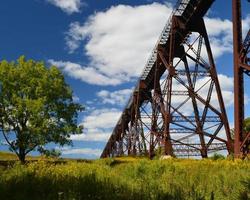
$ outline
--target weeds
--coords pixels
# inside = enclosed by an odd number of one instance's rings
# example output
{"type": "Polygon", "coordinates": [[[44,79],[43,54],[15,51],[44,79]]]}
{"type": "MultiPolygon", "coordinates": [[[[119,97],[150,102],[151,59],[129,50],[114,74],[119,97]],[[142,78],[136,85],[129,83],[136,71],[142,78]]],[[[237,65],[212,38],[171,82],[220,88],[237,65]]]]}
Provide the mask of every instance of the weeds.
{"type": "Polygon", "coordinates": [[[49,200],[81,199],[102,200],[111,200],[115,199],[124,200],[166,200],[212,200],[216,199],[221,200],[241,199],[248,200],[250,193],[250,174],[249,169],[250,165],[250,161],[232,160],[182,160],[173,159],[161,161],[157,160],[150,161],[146,159],[120,158],[116,159],[108,159],[98,160],[91,163],[78,163],[71,160],[65,164],[54,164],[51,162],[42,161],[30,163],[25,166],[18,164],[8,168],[0,168],[0,200],[30,200],[40,200],[44,199],[49,200]]]}

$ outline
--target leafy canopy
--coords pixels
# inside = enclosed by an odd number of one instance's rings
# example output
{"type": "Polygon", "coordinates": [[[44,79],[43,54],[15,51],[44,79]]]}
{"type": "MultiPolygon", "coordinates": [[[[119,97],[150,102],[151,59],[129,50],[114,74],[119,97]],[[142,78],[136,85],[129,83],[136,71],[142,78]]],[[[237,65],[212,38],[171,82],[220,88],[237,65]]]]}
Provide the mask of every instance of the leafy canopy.
{"type": "Polygon", "coordinates": [[[16,153],[21,161],[25,162],[25,155],[31,151],[36,149],[41,151],[44,150],[44,145],[48,143],[53,142],[60,145],[71,144],[70,135],[80,133],[82,128],[77,126],[77,112],[83,109],[81,105],[73,102],[72,91],[68,85],[65,82],[63,74],[54,66],[47,68],[43,62],[38,62],[31,60],[26,60],[24,56],[22,56],[15,62],[10,62],[4,61],[0,62],[0,127],[3,134],[12,151],[16,153]]]}
{"type": "MultiPolygon", "coordinates": [[[[244,119],[243,124],[243,135],[247,136],[246,135],[250,132],[250,117],[248,117],[244,119]]],[[[235,136],[235,132],[234,128],[232,129],[231,130],[231,135],[233,139],[235,136]]]]}

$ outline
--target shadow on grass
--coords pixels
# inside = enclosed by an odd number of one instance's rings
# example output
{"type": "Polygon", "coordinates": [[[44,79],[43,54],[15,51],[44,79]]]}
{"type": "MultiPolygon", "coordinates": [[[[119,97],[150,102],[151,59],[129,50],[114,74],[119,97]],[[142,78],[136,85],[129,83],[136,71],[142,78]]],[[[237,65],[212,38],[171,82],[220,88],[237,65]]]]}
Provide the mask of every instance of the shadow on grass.
{"type": "Polygon", "coordinates": [[[250,200],[250,178],[244,181],[242,181],[243,187],[244,185],[244,190],[241,192],[240,197],[239,199],[242,200],[250,200]]]}
{"type": "Polygon", "coordinates": [[[105,180],[99,181],[94,174],[82,177],[75,178],[71,177],[67,177],[64,181],[54,181],[50,178],[39,178],[35,177],[31,174],[27,174],[21,179],[13,179],[0,185],[0,199],[3,200],[55,200],[66,200],[70,199],[83,200],[111,200],[115,199],[124,200],[136,200],[155,199],[159,200],[163,199],[176,200],[180,200],[185,199],[182,195],[181,191],[177,191],[173,194],[168,194],[161,191],[153,194],[149,191],[144,190],[138,190],[138,188],[129,188],[123,185],[116,185],[112,184],[110,180],[105,180]]]}

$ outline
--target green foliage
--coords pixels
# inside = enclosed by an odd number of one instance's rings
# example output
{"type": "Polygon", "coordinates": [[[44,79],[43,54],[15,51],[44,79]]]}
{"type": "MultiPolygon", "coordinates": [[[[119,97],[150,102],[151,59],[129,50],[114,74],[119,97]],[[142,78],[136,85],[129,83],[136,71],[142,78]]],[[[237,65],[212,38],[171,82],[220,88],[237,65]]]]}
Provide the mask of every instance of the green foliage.
{"type": "Polygon", "coordinates": [[[73,102],[72,93],[70,87],[66,84],[62,73],[54,66],[47,68],[43,62],[36,62],[32,60],[27,60],[22,56],[15,62],[10,62],[4,61],[0,62],[0,128],[11,150],[15,152],[23,163],[24,162],[26,154],[37,148],[41,149],[46,144],[50,142],[56,143],[60,145],[70,144],[72,142],[69,140],[70,134],[78,134],[82,128],[77,126],[77,112],[82,110],[82,106],[73,102]],[[13,140],[13,134],[16,138],[13,140]],[[11,141],[9,138],[11,134],[11,141]]]}
{"type": "Polygon", "coordinates": [[[212,160],[220,160],[225,159],[225,156],[221,154],[215,153],[210,157],[212,160]]]}
{"type": "Polygon", "coordinates": [[[157,148],[156,147],[154,159],[159,159],[163,154],[164,150],[161,146],[157,148]]]}
{"type": "Polygon", "coordinates": [[[249,117],[244,120],[244,124],[243,124],[245,132],[250,132],[250,117],[249,117]]]}
{"type": "MultiPolygon", "coordinates": [[[[250,117],[246,118],[243,122],[243,132],[244,130],[243,134],[246,134],[250,132],[250,117]]],[[[235,135],[234,131],[235,133],[234,129],[234,128],[230,130],[231,137],[234,139],[235,135]]]]}
{"type": "Polygon", "coordinates": [[[108,200],[176,200],[211,200],[216,199],[220,200],[249,199],[250,191],[250,177],[249,170],[250,164],[248,161],[236,160],[232,161],[224,160],[220,160],[214,161],[209,159],[203,160],[184,160],[174,159],[161,161],[156,160],[125,158],[117,159],[104,159],[87,163],[68,162],[67,164],[63,164],[57,165],[42,161],[23,165],[16,164],[15,166],[5,169],[0,169],[0,200],[27,200],[31,199],[37,200],[44,199],[48,200],[61,199],[108,200]]]}
{"type": "Polygon", "coordinates": [[[45,149],[40,149],[40,151],[42,154],[43,155],[46,157],[57,158],[61,156],[61,152],[58,150],[53,149],[49,150],[45,149]]]}

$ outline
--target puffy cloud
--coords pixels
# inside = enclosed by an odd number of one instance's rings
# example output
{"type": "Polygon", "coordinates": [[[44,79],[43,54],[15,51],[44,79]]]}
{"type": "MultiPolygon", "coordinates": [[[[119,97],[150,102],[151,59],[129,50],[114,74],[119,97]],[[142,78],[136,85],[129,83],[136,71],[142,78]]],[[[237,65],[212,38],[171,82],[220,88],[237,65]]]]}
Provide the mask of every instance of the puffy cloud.
{"type": "Polygon", "coordinates": [[[132,93],[132,89],[121,89],[123,90],[119,90],[111,92],[106,90],[102,90],[97,93],[97,96],[102,99],[101,100],[103,104],[121,105],[123,105],[124,106],[128,100],[132,93]]]}
{"type": "Polygon", "coordinates": [[[101,149],[84,148],[83,148],[64,148],[61,150],[62,154],[62,155],[66,155],[77,154],[86,155],[88,157],[99,157],[101,155],[102,151],[101,149]]]}
{"type": "MultiPolygon", "coordinates": [[[[232,25],[232,21],[228,20],[229,19],[211,18],[205,17],[205,22],[207,29],[207,30],[212,48],[213,53],[215,57],[219,57],[225,53],[231,53],[233,50],[233,40],[232,25]]],[[[243,29],[243,37],[244,37],[249,29],[250,23],[250,15],[249,15],[242,21],[243,29]]]]}
{"type": "Polygon", "coordinates": [[[115,109],[98,109],[91,112],[88,116],[84,118],[83,123],[85,128],[91,129],[96,128],[101,128],[105,129],[113,127],[117,121],[120,115],[121,114],[119,110],[115,109]]]}
{"type": "Polygon", "coordinates": [[[225,53],[232,52],[232,22],[229,20],[228,19],[212,18],[205,17],[205,22],[207,30],[209,36],[210,44],[211,45],[214,57],[216,58],[224,54],[225,53]]]}
{"type": "Polygon", "coordinates": [[[243,19],[242,24],[243,37],[245,38],[246,35],[249,30],[250,22],[250,15],[247,15],[245,19],[243,19]]]}
{"type": "MultiPolygon", "coordinates": [[[[85,42],[84,52],[89,58],[90,62],[87,67],[81,67],[84,74],[89,72],[93,73],[103,81],[96,81],[79,74],[78,78],[87,83],[100,85],[104,82],[104,85],[117,85],[129,81],[134,78],[139,76],[154,45],[171,12],[172,8],[170,4],[153,3],[152,4],[137,6],[127,6],[123,5],[113,6],[109,9],[105,11],[98,12],[89,17],[86,22],[82,24],[78,22],[71,23],[69,30],[66,35],[66,43],[71,53],[80,47],[85,42]]],[[[217,18],[211,18],[205,17],[205,21],[214,56],[216,58],[226,53],[232,52],[232,24],[230,20],[217,18]]],[[[250,24],[250,17],[243,20],[244,33],[250,24]]],[[[75,74],[74,68],[66,71],[70,75],[75,74]]]]}
{"type": "Polygon", "coordinates": [[[80,12],[80,9],[81,7],[84,3],[79,0],[48,0],[46,1],[58,7],[68,14],[71,14],[75,12],[80,12]]]}
{"type": "Polygon", "coordinates": [[[119,118],[121,113],[119,110],[115,109],[99,109],[92,111],[89,115],[85,117],[82,123],[84,125],[84,129],[85,133],[77,135],[72,135],[71,138],[72,140],[83,141],[107,141],[112,132],[112,130],[117,122],[119,118]]]}
{"type": "MultiPolygon", "coordinates": [[[[119,84],[130,80],[140,75],[148,57],[156,42],[165,24],[172,9],[169,4],[165,5],[157,3],[147,5],[135,6],[136,7],[122,5],[114,6],[103,12],[98,12],[88,18],[88,20],[83,24],[76,22],[72,23],[66,37],[67,46],[69,47],[70,52],[73,52],[82,44],[83,40],[87,42],[84,50],[90,61],[88,68],[83,68],[94,71],[108,78],[111,85],[119,84]]],[[[93,84],[93,82],[83,78],[83,81],[93,84]]],[[[100,84],[97,81],[96,84],[100,84]]]]}
{"type": "Polygon", "coordinates": [[[101,85],[116,85],[122,83],[122,80],[118,78],[114,77],[108,77],[103,74],[96,69],[91,67],[84,67],[79,64],[70,62],[58,61],[57,61],[50,59],[48,62],[51,64],[56,66],[63,70],[66,74],[73,78],[77,79],[90,84],[101,85]]]}
{"type": "Polygon", "coordinates": [[[101,142],[99,141],[103,142],[107,141],[110,136],[112,131],[105,131],[102,129],[88,129],[85,133],[78,135],[72,135],[71,138],[73,141],[88,141],[101,142]]]}

